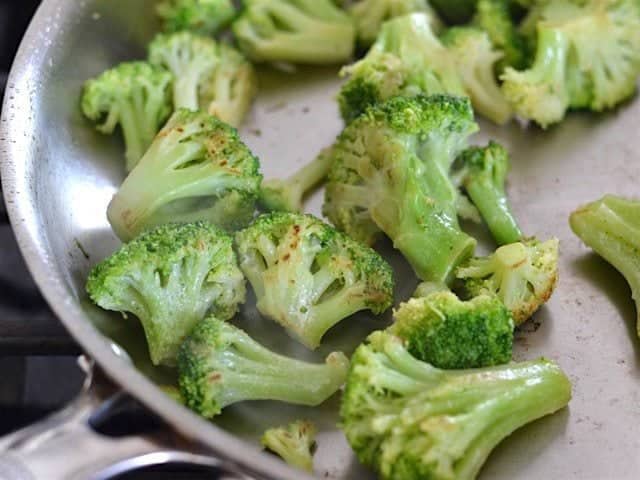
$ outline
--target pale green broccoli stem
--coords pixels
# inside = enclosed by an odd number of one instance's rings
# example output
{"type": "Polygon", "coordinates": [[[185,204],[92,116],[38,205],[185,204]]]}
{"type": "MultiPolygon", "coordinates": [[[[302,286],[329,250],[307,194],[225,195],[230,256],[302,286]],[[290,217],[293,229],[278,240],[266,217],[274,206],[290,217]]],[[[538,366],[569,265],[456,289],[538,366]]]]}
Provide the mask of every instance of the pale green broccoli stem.
{"type": "Polygon", "coordinates": [[[570,223],[572,230],[586,244],[613,266],[623,275],[630,286],[638,315],[637,333],[640,337],[640,241],[640,203],[613,196],[608,195],[597,201],[589,204],[577,210],[571,214],[570,223]]]}
{"type": "Polygon", "coordinates": [[[467,192],[485,220],[495,240],[501,245],[517,242],[522,238],[522,233],[512,213],[504,191],[501,187],[497,186],[491,181],[485,178],[469,178],[465,186],[467,192]]]}
{"type": "Polygon", "coordinates": [[[329,150],[324,150],[312,161],[304,166],[294,174],[286,179],[274,179],[263,181],[260,194],[260,201],[263,207],[271,211],[301,212],[303,208],[303,198],[307,193],[326,178],[333,159],[329,150]]]}
{"type": "Polygon", "coordinates": [[[509,67],[505,69],[501,78],[503,82],[502,91],[517,113],[525,118],[534,120],[544,128],[551,124],[561,121],[569,105],[570,98],[566,86],[566,69],[569,43],[565,35],[555,30],[542,27],[538,27],[537,46],[535,61],[530,69],[523,71],[517,71],[509,67]]]}
{"type": "Polygon", "coordinates": [[[184,70],[172,70],[179,73],[175,77],[173,89],[174,103],[175,108],[186,108],[194,111],[199,109],[199,90],[201,81],[208,76],[215,66],[215,62],[192,61],[184,70]]]}

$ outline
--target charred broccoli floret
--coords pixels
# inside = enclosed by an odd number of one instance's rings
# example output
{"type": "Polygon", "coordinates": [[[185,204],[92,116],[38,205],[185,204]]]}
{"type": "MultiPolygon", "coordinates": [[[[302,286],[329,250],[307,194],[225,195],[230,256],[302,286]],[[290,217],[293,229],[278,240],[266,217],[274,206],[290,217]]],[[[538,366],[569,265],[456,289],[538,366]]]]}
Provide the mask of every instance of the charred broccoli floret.
{"type": "Polygon", "coordinates": [[[518,242],[522,237],[522,233],[511,211],[505,190],[505,185],[509,167],[509,156],[507,151],[498,143],[491,141],[486,147],[471,147],[462,152],[457,161],[460,165],[461,184],[486,222],[496,242],[501,245],[518,242]]]}
{"type": "Polygon", "coordinates": [[[508,363],[512,357],[514,323],[510,313],[498,297],[491,295],[480,295],[468,301],[462,301],[452,292],[436,292],[421,298],[414,298],[403,304],[394,312],[394,322],[389,331],[406,341],[406,347],[413,356],[438,368],[455,369],[483,367],[508,363]]]}
{"type": "Polygon", "coordinates": [[[503,52],[504,56],[498,61],[496,71],[500,73],[508,66],[518,69],[522,69],[528,66],[528,60],[529,54],[527,41],[517,28],[512,19],[510,9],[512,2],[508,0],[478,0],[472,24],[486,31],[494,47],[503,52]]]}
{"type": "Polygon", "coordinates": [[[374,43],[379,33],[383,23],[393,18],[413,13],[420,12],[428,14],[430,19],[432,28],[437,31],[441,25],[440,20],[431,7],[428,0],[359,0],[349,6],[349,11],[355,24],[359,43],[362,47],[367,47],[374,43]]]}
{"type": "Polygon", "coordinates": [[[151,359],[154,364],[173,364],[180,345],[192,328],[210,312],[223,319],[231,318],[235,314],[238,304],[244,302],[245,294],[244,278],[238,267],[230,236],[212,225],[201,222],[190,224],[175,224],[165,225],[145,233],[123,246],[114,254],[93,268],[87,282],[86,289],[91,299],[104,309],[134,314],[142,323],[148,343],[151,359]]]}
{"type": "Polygon", "coordinates": [[[235,127],[240,127],[257,93],[258,82],[253,66],[238,50],[224,43],[220,43],[217,48],[219,60],[209,78],[204,82],[199,91],[199,104],[203,110],[207,110],[210,114],[235,127]]]}
{"type": "Polygon", "coordinates": [[[261,438],[262,445],[269,450],[277,454],[287,463],[292,466],[311,472],[313,469],[313,452],[317,430],[314,424],[310,421],[298,420],[285,427],[272,428],[266,431],[261,438]]]}
{"type": "Polygon", "coordinates": [[[321,403],[335,393],[343,384],[348,370],[349,360],[341,353],[332,353],[326,359],[324,364],[313,364],[280,355],[262,346],[237,327],[210,316],[199,323],[181,347],[178,357],[179,384],[182,396],[187,406],[206,418],[211,418],[219,414],[227,405],[246,400],[276,400],[289,403],[314,406],[321,403]]]}
{"type": "MultiPolygon", "coordinates": [[[[570,219],[570,224],[573,231],[580,239],[619,271],[629,283],[634,301],[636,302],[637,312],[640,312],[640,274],[639,261],[638,257],[640,233],[640,202],[610,195],[606,195],[601,199],[583,206],[572,213],[570,219]]],[[[640,319],[638,325],[638,336],[640,336],[640,319]]]]}
{"type": "Polygon", "coordinates": [[[232,0],[163,0],[156,5],[156,12],[162,21],[164,30],[170,33],[187,30],[206,35],[213,35],[217,33],[231,22],[235,16],[236,12],[232,0]]]}
{"type": "Polygon", "coordinates": [[[349,77],[339,93],[338,99],[342,116],[345,122],[349,123],[363,113],[367,107],[399,95],[410,96],[446,93],[457,95],[464,95],[465,91],[452,56],[434,34],[430,25],[430,17],[423,13],[416,13],[395,18],[383,24],[379,36],[365,57],[359,61],[342,69],[341,75],[349,77]]]}
{"type": "Polygon", "coordinates": [[[327,64],[344,62],[351,58],[355,45],[355,30],[352,20],[348,14],[339,8],[330,0],[245,0],[243,13],[233,24],[233,30],[241,50],[252,60],[258,62],[284,62],[314,64],[327,64]]]}
{"type": "Polygon", "coordinates": [[[447,48],[456,66],[465,90],[470,95],[474,110],[498,124],[503,124],[510,120],[513,113],[510,105],[504,96],[494,74],[496,62],[503,58],[503,53],[494,48],[486,32],[472,27],[453,27],[443,35],[442,42],[447,48]]]}
{"type": "Polygon", "coordinates": [[[497,295],[511,312],[516,325],[523,323],[542,305],[550,298],[556,285],[558,274],[558,239],[553,239],[543,242],[533,239],[529,239],[499,247],[491,256],[471,258],[458,269],[456,275],[461,280],[463,292],[472,297],[485,293],[497,295]]]}
{"type": "Polygon", "coordinates": [[[310,348],[316,348],[327,330],[345,318],[361,310],[369,309],[376,314],[382,313],[392,305],[394,284],[391,268],[382,257],[370,248],[360,244],[332,228],[313,216],[288,213],[274,213],[260,216],[250,227],[236,234],[236,244],[241,267],[256,293],[258,310],[264,315],[279,323],[294,337],[310,348]]]}
{"type": "Polygon", "coordinates": [[[420,96],[412,98],[397,97],[368,109],[366,113],[347,126],[332,148],[334,158],[327,183],[323,213],[340,229],[357,240],[371,244],[381,230],[390,237],[395,247],[402,252],[422,280],[446,284],[452,279],[455,268],[473,253],[476,242],[459,228],[456,209],[458,192],[449,175],[451,165],[458,153],[464,148],[468,136],[478,129],[468,99],[443,95],[435,95],[428,97],[420,96]]]}
{"type": "Polygon", "coordinates": [[[97,129],[102,133],[111,134],[119,124],[124,137],[126,149],[126,168],[129,172],[137,163],[171,112],[170,89],[172,78],[170,73],[145,62],[128,62],[119,65],[86,82],[81,101],[81,107],[85,116],[98,124],[97,129]]]}
{"type": "Polygon", "coordinates": [[[246,226],[252,218],[261,180],[258,160],[241,141],[236,130],[208,114],[181,109],[174,113],[135,168],[127,177],[109,204],[107,216],[116,234],[123,240],[128,240],[149,227],[171,222],[186,222],[198,220],[207,220],[217,225],[230,230],[246,226]]]}
{"type": "Polygon", "coordinates": [[[521,72],[508,67],[502,75],[504,93],[519,115],[527,119],[532,119],[543,127],[561,121],[568,108],[585,108],[595,111],[601,111],[613,107],[633,94],[636,88],[636,81],[640,72],[640,3],[634,0],[559,0],[553,2],[539,1],[532,14],[536,17],[537,47],[534,64],[527,70],[521,72]]]}
{"type": "Polygon", "coordinates": [[[166,68],[172,73],[174,78],[173,87],[173,100],[175,109],[184,108],[192,110],[198,110],[199,106],[198,100],[201,89],[210,78],[215,68],[220,61],[216,42],[210,38],[185,31],[171,34],[158,34],[149,45],[149,61],[153,64],[166,68]]]}
{"type": "Polygon", "coordinates": [[[269,211],[301,212],[303,209],[303,199],[306,194],[326,178],[333,158],[329,149],[325,149],[312,161],[304,166],[291,176],[285,179],[269,179],[262,182],[259,201],[262,207],[269,211]]]}
{"type": "Polygon", "coordinates": [[[557,365],[546,359],[468,370],[441,370],[416,359],[406,350],[401,339],[386,332],[374,332],[353,356],[341,407],[341,425],[351,446],[362,463],[374,468],[384,480],[473,480],[493,448],[515,430],[538,418],[551,414],[567,405],[571,396],[571,383],[557,365]]]}

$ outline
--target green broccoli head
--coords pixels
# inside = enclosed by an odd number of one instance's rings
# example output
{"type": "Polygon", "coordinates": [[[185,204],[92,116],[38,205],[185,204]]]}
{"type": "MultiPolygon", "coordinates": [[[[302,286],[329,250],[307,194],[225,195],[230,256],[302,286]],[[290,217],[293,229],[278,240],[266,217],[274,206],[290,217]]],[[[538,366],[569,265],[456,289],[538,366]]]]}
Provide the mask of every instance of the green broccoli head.
{"type": "Polygon", "coordinates": [[[342,116],[347,124],[359,116],[370,106],[396,96],[410,96],[446,93],[457,95],[464,95],[465,91],[458,74],[454,60],[451,55],[434,34],[430,25],[431,19],[426,13],[414,13],[387,21],[382,26],[378,38],[364,58],[352,65],[342,69],[341,75],[350,77],[339,92],[338,99],[342,116]]]}
{"type": "Polygon", "coordinates": [[[571,383],[557,365],[545,359],[470,370],[440,370],[413,357],[404,346],[401,339],[386,332],[374,332],[353,356],[340,411],[342,427],[348,440],[361,462],[374,468],[383,480],[408,480],[431,479],[437,480],[474,479],[494,446],[515,430],[536,419],[565,407],[571,398],[571,383]]]}
{"type": "Polygon", "coordinates": [[[164,31],[171,33],[186,30],[205,35],[213,35],[217,33],[231,22],[235,16],[236,12],[232,0],[163,0],[156,5],[156,12],[162,21],[164,31]]]}
{"type": "Polygon", "coordinates": [[[326,359],[324,364],[313,364],[280,355],[265,348],[237,327],[213,317],[209,317],[198,324],[180,348],[178,360],[179,383],[181,394],[187,406],[206,418],[211,418],[219,414],[224,407],[237,402],[248,400],[275,400],[289,403],[314,406],[321,403],[335,393],[344,382],[348,370],[349,360],[341,353],[332,353],[326,359]]]}
{"type": "Polygon", "coordinates": [[[390,19],[418,12],[428,14],[432,28],[437,31],[441,26],[441,21],[435,13],[427,0],[359,0],[350,5],[349,10],[355,24],[358,38],[358,42],[362,47],[367,47],[374,43],[380,31],[382,24],[390,19]]]}
{"type": "Polygon", "coordinates": [[[382,257],[370,248],[360,244],[332,228],[313,216],[280,212],[260,216],[250,227],[236,234],[236,244],[241,267],[256,293],[258,310],[264,315],[279,323],[294,337],[310,348],[316,348],[327,330],[343,319],[359,311],[367,309],[376,314],[382,313],[392,305],[394,283],[391,268],[382,257]]]}
{"type": "Polygon", "coordinates": [[[259,201],[261,206],[268,211],[302,212],[303,208],[303,201],[305,196],[326,178],[333,158],[330,147],[321,151],[316,158],[289,177],[285,179],[269,179],[262,182],[259,201]]]}
{"type": "Polygon", "coordinates": [[[236,130],[204,112],[192,112],[181,108],[174,113],[135,168],[127,177],[109,204],[107,216],[116,234],[123,240],[131,239],[140,232],[153,226],[171,222],[186,222],[198,220],[206,220],[228,230],[244,227],[249,223],[253,215],[261,179],[258,160],[241,141],[236,130]]]}
{"type": "Polygon", "coordinates": [[[368,109],[366,113],[347,126],[332,148],[333,160],[326,189],[323,212],[338,228],[359,241],[372,243],[381,231],[390,237],[395,247],[402,252],[422,280],[443,283],[449,282],[457,265],[473,253],[475,241],[459,229],[456,211],[458,192],[449,175],[451,165],[458,153],[464,148],[468,136],[477,130],[470,104],[467,98],[438,95],[427,97],[397,97],[368,109]]]}
{"type": "Polygon", "coordinates": [[[558,240],[554,238],[543,243],[533,238],[499,247],[492,255],[470,259],[457,270],[456,275],[461,281],[462,290],[469,296],[476,296],[485,293],[497,295],[511,312],[517,326],[522,323],[550,298],[557,282],[558,274],[558,240]]]}
{"type": "Polygon", "coordinates": [[[468,301],[462,301],[452,292],[434,292],[425,297],[411,299],[394,311],[394,323],[390,328],[390,332],[403,339],[409,352],[418,359],[430,363],[437,368],[454,369],[483,367],[508,363],[512,357],[514,323],[511,314],[498,297],[491,295],[480,295],[468,301]]]}
{"type": "Polygon", "coordinates": [[[149,61],[153,64],[166,68],[172,73],[174,78],[173,87],[173,100],[175,109],[184,108],[195,110],[199,110],[199,94],[209,80],[220,61],[219,53],[216,41],[208,37],[195,34],[186,31],[170,34],[158,34],[149,45],[149,61]]]}
{"type": "Polygon", "coordinates": [[[124,137],[126,149],[126,167],[129,172],[137,163],[171,112],[170,88],[172,80],[171,74],[163,69],[155,67],[145,62],[126,62],[104,72],[97,77],[86,82],[83,92],[81,102],[82,111],[87,118],[97,123],[97,130],[110,135],[119,124],[124,137]]]}
{"type": "Polygon", "coordinates": [[[316,443],[315,440],[317,430],[314,424],[310,421],[298,420],[285,427],[271,428],[264,433],[261,439],[262,445],[267,449],[277,454],[290,465],[309,472],[313,472],[313,452],[316,443]]]}
{"type": "Polygon", "coordinates": [[[543,127],[561,121],[568,108],[587,108],[594,111],[600,111],[613,107],[633,94],[636,88],[636,80],[640,71],[640,3],[634,0],[560,0],[553,2],[539,2],[530,15],[534,15],[537,34],[537,48],[534,62],[530,69],[522,71],[507,68],[502,76],[504,93],[519,115],[535,121],[543,127]]]}
{"type": "Polygon", "coordinates": [[[470,96],[474,109],[497,124],[503,124],[510,120],[513,113],[511,107],[504,96],[494,74],[494,68],[497,61],[503,58],[503,53],[494,49],[487,33],[479,29],[471,27],[453,27],[446,32],[441,39],[453,58],[464,87],[470,96]]]}
{"type": "Polygon", "coordinates": [[[529,53],[527,40],[518,30],[512,18],[511,12],[512,0],[478,0],[472,24],[486,32],[495,48],[503,52],[504,56],[498,62],[496,66],[496,72],[501,73],[505,67],[510,66],[517,70],[526,68],[528,64],[529,53]]]}
{"type": "Polygon", "coordinates": [[[463,151],[457,160],[460,165],[461,184],[486,222],[496,242],[501,245],[518,242],[522,237],[522,233],[510,208],[505,189],[505,185],[509,168],[509,155],[505,148],[496,142],[490,141],[486,147],[471,147],[463,151]]]}
{"type": "MultiPolygon", "coordinates": [[[[607,195],[602,198],[579,208],[570,215],[570,224],[573,231],[580,239],[619,271],[629,283],[637,308],[636,312],[640,312],[638,301],[640,301],[640,262],[638,258],[638,238],[640,238],[640,202],[611,195],[607,195]]],[[[640,313],[637,330],[640,337],[640,313]]]]}
{"type": "Polygon", "coordinates": [[[311,64],[329,64],[345,62],[351,58],[355,45],[355,28],[349,15],[338,7],[330,0],[245,0],[243,13],[233,24],[233,31],[240,47],[251,60],[258,62],[285,62],[311,64]]]}
{"type": "Polygon", "coordinates": [[[96,304],[105,309],[134,314],[141,321],[147,340],[151,359],[154,364],[173,365],[180,345],[192,328],[210,312],[225,320],[232,317],[245,297],[244,277],[238,267],[230,236],[212,225],[201,222],[187,224],[168,224],[144,233],[121,248],[110,257],[94,267],[89,276],[86,287],[89,296],[96,304]]]}
{"type": "Polygon", "coordinates": [[[221,42],[218,47],[219,62],[209,77],[202,85],[199,91],[199,104],[211,114],[234,127],[240,127],[257,93],[258,82],[253,66],[238,50],[221,42]]]}

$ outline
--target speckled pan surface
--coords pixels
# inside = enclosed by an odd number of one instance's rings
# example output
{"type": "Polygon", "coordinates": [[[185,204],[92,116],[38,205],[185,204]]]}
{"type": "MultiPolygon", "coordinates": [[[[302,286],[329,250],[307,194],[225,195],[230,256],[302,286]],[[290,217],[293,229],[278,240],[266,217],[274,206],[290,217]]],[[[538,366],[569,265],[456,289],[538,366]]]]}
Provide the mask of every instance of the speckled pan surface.
{"type": "MultiPolygon", "coordinates": [[[[336,397],[319,409],[295,408],[267,402],[242,404],[228,409],[212,427],[164,397],[141,372],[159,382],[171,381],[171,372],[154,372],[144,360],[139,328],[115,316],[105,314],[89,305],[82,290],[88,269],[118,246],[104,215],[107,203],[123,176],[120,141],[98,135],[81,117],[77,100],[83,80],[120,61],[144,56],[144,46],[153,33],[152,0],[45,0],[25,39],[10,78],[0,129],[0,154],[4,193],[22,250],[39,285],[65,325],[108,374],[182,432],[206,443],[219,455],[253,471],[257,478],[296,479],[309,478],[284,467],[278,460],[260,453],[255,440],[264,428],[303,416],[317,421],[321,431],[315,471],[319,478],[366,479],[374,477],[359,467],[335,424],[336,397]],[[98,329],[124,346],[137,361],[137,371],[115,356],[98,329]]],[[[480,478],[498,480],[636,479],[640,470],[640,345],[634,333],[635,313],[627,285],[614,270],[586,249],[568,228],[567,217],[574,207],[608,192],[637,196],[640,168],[640,103],[638,99],[605,116],[575,114],[559,127],[545,132],[513,125],[502,129],[484,123],[474,142],[493,138],[505,143],[514,157],[508,192],[525,231],[543,238],[558,236],[561,241],[561,281],[549,304],[517,332],[516,358],[525,360],[543,355],[558,361],[574,382],[574,397],[569,408],[520,430],[500,445],[487,462],[480,478]]],[[[288,174],[332,141],[341,128],[334,97],[339,86],[335,68],[300,70],[295,76],[262,70],[260,98],[241,134],[260,157],[266,177],[288,174]]],[[[318,353],[310,356],[269,322],[260,318],[249,302],[238,322],[264,343],[285,353],[318,358],[336,348],[349,352],[367,332],[385,323],[362,314],[335,327],[318,353]]],[[[416,284],[409,269],[397,255],[390,254],[399,281],[398,298],[406,298],[416,284]]],[[[309,211],[318,214],[321,201],[319,193],[309,203],[309,211]]]]}

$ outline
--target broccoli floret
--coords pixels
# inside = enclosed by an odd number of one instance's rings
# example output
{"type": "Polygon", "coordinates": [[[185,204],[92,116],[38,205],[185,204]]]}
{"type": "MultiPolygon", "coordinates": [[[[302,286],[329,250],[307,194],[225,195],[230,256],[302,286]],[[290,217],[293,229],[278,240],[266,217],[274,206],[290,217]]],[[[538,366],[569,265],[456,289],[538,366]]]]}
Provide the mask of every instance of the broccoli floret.
{"type": "Polygon", "coordinates": [[[478,0],[429,0],[431,4],[439,15],[448,23],[457,25],[467,23],[473,16],[476,6],[478,0]]]}
{"type": "Polygon", "coordinates": [[[439,30],[441,26],[441,22],[427,0],[358,0],[349,7],[349,11],[355,24],[359,43],[362,47],[367,47],[374,43],[379,33],[383,23],[393,18],[417,12],[422,12],[429,15],[431,26],[435,31],[439,30]]]}
{"type": "Polygon", "coordinates": [[[534,312],[550,298],[557,282],[558,274],[558,239],[552,239],[545,242],[540,242],[534,238],[500,247],[492,254],[486,257],[471,258],[456,271],[457,277],[462,280],[461,287],[470,298],[484,293],[497,295],[511,312],[517,326],[532,316],[534,312]]]}
{"type": "Polygon", "coordinates": [[[285,427],[272,428],[266,431],[261,438],[262,445],[269,450],[277,454],[287,463],[292,466],[311,472],[313,469],[313,450],[316,444],[315,439],[317,430],[314,424],[309,421],[298,420],[285,427]]]}
{"type": "Polygon", "coordinates": [[[109,204],[107,216],[116,234],[123,240],[128,240],[149,227],[171,222],[186,222],[198,220],[206,220],[228,230],[245,227],[252,218],[261,180],[258,160],[241,141],[236,130],[204,112],[192,112],[181,108],[173,114],[138,164],[127,177],[109,204]]]}
{"type": "Polygon", "coordinates": [[[461,165],[460,175],[462,176],[461,184],[485,220],[496,242],[501,245],[518,242],[522,237],[522,233],[511,211],[505,190],[505,184],[509,168],[509,156],[507,151],[498,143],[491,141],[486,147],[471,147],[462,152],[457,160],[461,165]]]}
{"type": "Polygon", "coordinates": [[[186,30],[192,31],[204,35],[213,35],[217,33],[231,22],[235,16],[236,12],[232,0],[164,0],[156,5],[156,12],[162,21],[164,31],[171,33],[186,30]]]}
{"type": "Polygon", "coordinates": [[[240,47],[251,60],[258,62],[285,62],[309,64],[328,64],[345,62],[351,58],[355,45],[355,28],[349,15],[328,0],[245,0],[243,13],[233,24],[233,31],[240,47]]]}
{"type": "Polygon", "coordinates": [[[505,55],[499,60],[496,66],[496,72],[501,73],[507,65],[518,70],[528,66],[528,59],[529,55],[527,42],[523,35],[519,32],[514,23],[510,12],[511,0],[478,0],[476,8],[476,12],[473,19],[472,24],[486,31],[493,45],[505,55]]]}
{"type": "Polygon", "coordinates": [[[376,41],[363,59],[342,69],[341,76],[349,76],[338,97],[342,118],[349,123],[360,115],[370,106],[396,96],[412,96],[423,94],[447,93],[457,95],[465,95],[465,91],[451,55],[434,34],[430,25],[430,17],[423,13],[416,13],[395,18],[384,23],[376,41]]]}
{"type": "Polygon", "coordinates": [[[503,58],[503,53],[494,49],[487,33],[479,29],[468,27],[452,27],[441,39],[453,58],[464,87],[471,98],[474,109],[497,124],[503,124],[510,120],[513,113],[510,105],[504,96],[494,74],[494,68],[497,61],[503,58]]]}
{"type": "Polygon", "coordinates": [[[258,90],[258,84],[256,75],[253,65],[236,49],[221,42],[218,49],[220,61],[213,71],[210,78],[206,81],[200,90],[200,97],[199,104],[211,114],[234,127],[239,127],[250,109],[258,90]]]}
{"type": "Polygon", "coordinates": [[[178,360],[179,384],[182,396],[187,406],[206,418],[211,418],[219,414],[227,405],[246,400],[276,400],[289,403],[313,406],[318,405],[335,393],[344,382],[348,369],[349,362],[344,354],[337,352],[331,353],[326,359],[324,364],[313,364],[280,355],[265,348],[237,327],[213,317],[209,317],[197,325],[180,349],[178,360]]]}
{"type": "Polygon", "coordinates": [[[613,107],[635,93],[637,77],[640,73],[640,3],[634,0],[559,0],[552,2],[542,2],[536,10],[537,48],[534,63],[530,69],[523,71],[507,68],[502,76],[504,93],[519,115],[535,121],[543,127],[561,121],[568,108],[585,108],[595,111],[601,111],[613,107]]]}
{"type": "Polygon", "coordinates": [[[217,43],[211,38],[184,31],[171,34],[158,34],[149,45],[149,61],[153,64],[166,68],[172,73],[174,78],[173,87],[173,100],[175,109],[184,108],[192,110],[198,110],[200,92],[211,78],[220,61],[217,43]]]}
{"type": "Polygon", "coordinates": [[[413,356],[438,368],[455,369],[483,367],[508,363],[512,357],[514,323],[510,313],[498,297],[491,295],[480,295],[468,301],[462,301],[452,292],[436,292],[421,298],[414,298],[403,304],[394,312],[394,322],[389,331],[404,340],[408,350],[413,356]]]}
{"type": "Polygon", "coordinates": [[[263,181],[261,187],[259,200],[262,207],[269,211],[301,212],[303,209],[303,199],[306,194],[325,179],[331,165],[332,157],[330,149],[324,149],[314,160],[307,164],[291,176],[285,179],[271,179],[263,181]]]}
{"type": "Polygon", "coordinates": [[[391,267],[375,251],[354,241],[311,215],[307,215],[279,212],[260,216],[250,227],[236,234],[236,244],[241,267],[256,293],[258,310],[264,315],[279,323],[294,337],[310,348],[316,348],[327,330],[345,318],[361,310],[369,309],[376,314],[382,313],[392,305],[394,284],[391,267]]]}
{"type": "Polygon", "coordinates": [[[476,241],[460,230],[456,209],[458,192],[449,175],[451,165],[458,153],[464,148],[468,136],[477,130],[469,99],[442,95],[427,96],[397,97],[368,109],[366,113],[347,126],[332,148],[333,160],[326,189],[323,212],[338,228],[359,241],[372,243],[380,230],[390,237],[395,247],[402,252],[422,280],[446,284],[452,279],[455,267],[473,253],[476,241]]]}
{"type": "Polygon", "coordinates": [[[121,248],[111,256],[93,268],[86,283],[86,289],[91,299],[102,308],[122,312],[125,317],[127,312],[134,314],[140,321],[144,329],[153,364],[174,364],[179,346],[196,323],[201,321],[209,311],[223,319],[231,318],[235,314],[238,304],[244,302],[245,294],[244,278],[238,267],[230,236],[212,225],[201,222],[189,224],[169,224],[144,233],[121,248]]]}
{"type": "Polygon", "coordinates": [[[640,202],[610,195],[606,195],[601,199],[583,206],[572,213],[570,219],[570,224],[573,231],[587,245],[617,269],[625,278],[629,284],[639,317],[637,332],[640,337],[640,274],[638,255],[638,240],[640,236],[640,202]]]}
{"type": "Polygon", "coordinates": [[[117,124],[121,126],[126,148],[126,168],[129,172],[137,163],[171,112],[170,89],[172,78],[170,73],[145,62],[126,62],[106,71],[99,76],[86,82],[81,101],[81,107],[85,116],[98,124],[97,128],[101,133],[112,134],[117,124]]]}
{"type": "Polygon", "coordinates": [[[341,425],[351,445],[361,462],[374,468],[383,480],[473,480],[491,451],[500,441],[517,429],[534,420],[553,413],[567,405],[571,396],[571,383],[557,365],[546,359],[468,370],[441,370],[416,359],[408,352],[399,338],[385,332],[375,332],[356,351],[353,357],[341,406],[341,425]]]}

